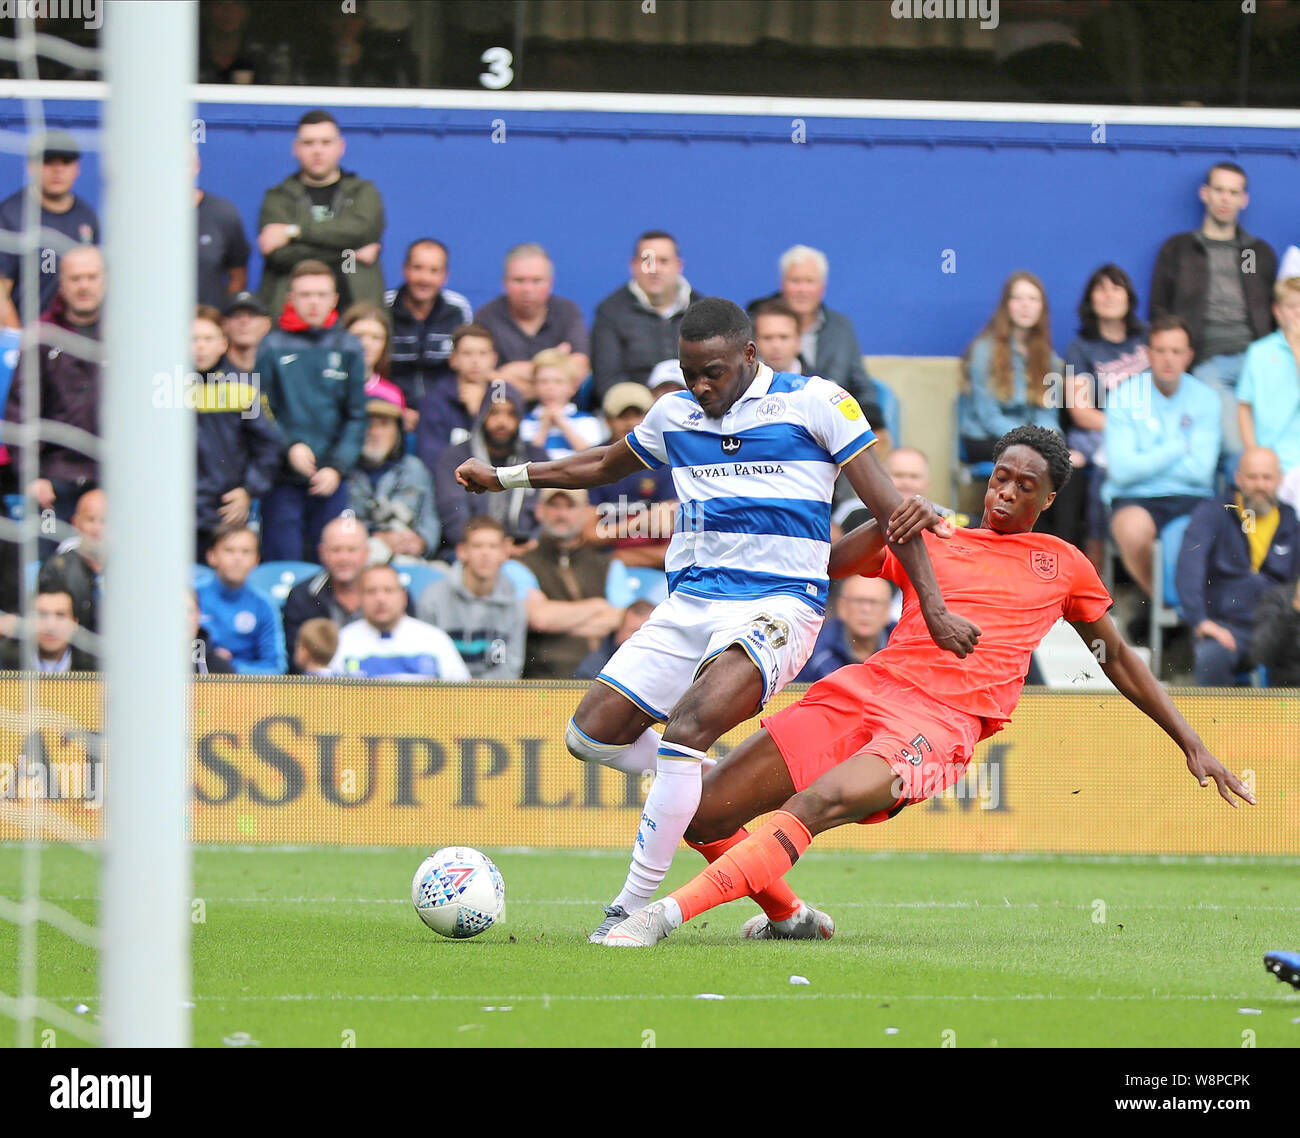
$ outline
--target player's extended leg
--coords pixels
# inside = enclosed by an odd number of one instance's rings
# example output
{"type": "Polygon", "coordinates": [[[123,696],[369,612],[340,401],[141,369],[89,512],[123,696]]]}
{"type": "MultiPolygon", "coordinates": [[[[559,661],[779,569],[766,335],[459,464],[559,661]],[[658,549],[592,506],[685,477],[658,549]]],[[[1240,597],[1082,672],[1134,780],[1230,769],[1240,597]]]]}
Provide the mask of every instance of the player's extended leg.
{"type": "MultiPolygon", "coordinates": [[[[729,754],[721,765],[704,776],[700,805],[684,839],[711,864],[751,836],[742,824],[787,802],[796,792],[788,767],[770,734],[763,727],[729,754]]],[[[802,903],[783,877],[752,896],[764,911],[744,923],[740,934],[747,939],[830,939],[834,934],[834,923],[829,915],[802,903]]]]}
{"type": "Polygon", "coordinates": [[[804,790],[790,797],[764,826],[716,860],[706,870],[663,900],[651,905],[610,931],[604,943],[617,947],[637,947],[655,944],[684,922],[718,905],[761,891],[790,870],[817,833],[894,808],[901,797],[898,776],[884,758],[866,753],[855,755],[827,771],[804,790]]]}
{"type": "Polygon", "coordinates": [[[702,773],[701,764],[709,747],[728,731],[755,713],[763,701],[764,679],[747,653],[735,644],[719,653],[681,698],[669,716],[658,752],[655,778],[644,807],[625,886],[609,907],[632,914],[649,903],[670,867],[673,856],[700,802],[702,773]]]}

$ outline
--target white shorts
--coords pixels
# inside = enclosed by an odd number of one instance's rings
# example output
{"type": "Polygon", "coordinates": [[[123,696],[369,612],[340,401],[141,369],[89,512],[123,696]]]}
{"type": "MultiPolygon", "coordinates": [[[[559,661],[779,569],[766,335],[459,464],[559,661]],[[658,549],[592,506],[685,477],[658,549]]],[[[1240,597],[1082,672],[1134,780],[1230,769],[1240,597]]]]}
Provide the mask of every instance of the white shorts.
{"type": "Polygon", "coordinates": [[[619,648],[596,678],[619,691],[644,711],[663,722],[706,664],[734,643],[749,655],[763,677],[762,705],[766,703],[801,671],[813,650],[824,617],[792,594],[732,601],[704,599],[676,593],[657,606],[645,624],[619,648]]]}

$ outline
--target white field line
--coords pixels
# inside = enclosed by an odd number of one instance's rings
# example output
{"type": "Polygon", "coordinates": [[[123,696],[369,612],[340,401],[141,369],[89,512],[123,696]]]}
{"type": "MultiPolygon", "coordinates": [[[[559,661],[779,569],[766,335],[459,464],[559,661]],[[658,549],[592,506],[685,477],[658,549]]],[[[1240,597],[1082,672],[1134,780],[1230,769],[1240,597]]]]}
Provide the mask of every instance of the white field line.
{"type": "MultiPolygon", "coordinates": [[[[856,901],[826,901],[827,907],[838,909],[887,909],[1052,910],[1092,910],[1092,904],[1030,903],[1012,903],[1005,900],[982,903],[978,901],[916,901],[894,902],[856,901]]],[[[195,899],[200,899],[209,904],[238,904],[261,903],[292,904],[385,904],[410,905],[409,898],[317,897],[304,896],[290,897],[261,896],[247,897],[219,897],[196,895],[195,899]]],[[[1300,912],[1300,905],[1213,904],[1201,903],[1188,905],[1128,904],[1113,902],[1108,907],[1117,912],[1148,911],[1223,911],[1300,912]]],[[[511,906],[563,906],[586,907],[601,906],[606,902],[596,899],[511,899],[511,906]]],[[[97,901],[97,897],[89,895],[68,895],[64,896],[46,896],[44,900],[56,902],[81,901],[97,901]]]]}
{"type": "MultiPolygon", "coordinates": [[[[515,994],[467,995],[435,993],[413,994],[290,993],[286,994],[194,995],[192,1001],[210,1003],[276,1002],[476,1003],[486,1010],[524,1003],[597,1002],[681,1001],[700,999],[698,994],[630,993],[606,994],[515,994]]],[[[1049,993],[994,995],[966,994],[898,994],[791,992],[722,994],[724,1001],[840,1000],[893,1002],[910,1001],[1033,1002],[1039,1001],[1100,1003],[1154,1001],[1224,1002],[1259,1001],[1258,994],[1120,994],[1058,995],[1049,993]]],[[[84,996],[56,996],[56,1002],[84,1002],[97,998],[84,996]]],[[[1283,996],[1283,1005],[1298,998],[1283,996]]]]}
{"type": "MultiPolygon", "coordinates": [[[[1138,865],[1178,865],[1263,867],[1267,866],[1300,868],[1300,856],[1267,854],[1249,855],[1095,854],[1003,852],[828,850],[816,849],[817,858],[852,858],[870,861],[938,861],[962,859],[994,864],[1138,865]]],[[[310,844],[278,845],[199,843],[190,847],[198,853],[235,853],[256,855],[317,853],[358,855],[419,854],[423,849],[432,852],[437,847],[434,842],[423,846],[353,846],[310,844]]],[[[499,856],[554,856],[627,860],[626,848],[571,848],[486,846],[484,850],[499,856]]],[[[20,851],[25,844],[21,842],[0,842],[0,852],[20,851]]],[[[74,847],[64,843],[54,843],[49,848],[76,848],[94,853],[94,846],[74,847]]]]}

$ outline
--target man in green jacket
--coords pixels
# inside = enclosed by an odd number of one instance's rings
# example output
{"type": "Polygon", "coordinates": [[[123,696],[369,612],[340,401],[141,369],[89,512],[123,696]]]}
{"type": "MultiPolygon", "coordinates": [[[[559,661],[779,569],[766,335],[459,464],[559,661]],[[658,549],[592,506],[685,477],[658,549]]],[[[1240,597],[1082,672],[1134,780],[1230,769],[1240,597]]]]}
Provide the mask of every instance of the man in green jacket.
{"type": "Polygon", "coordinates": [[[382,305],[384,289],[379,257],[385,220],[381,197],[373,183],[339,168],[346,147],[337,122],[327,111],[315,110],[302,115],[292,150],[301,168],[265,194],[260,212],[258,245],[266,262],[259,293],[273,319],[278,318],[285,304],[290,273],[303,260],[323,260],[333,271],[340,297],[339,311],[360,300],[382,305]]]}

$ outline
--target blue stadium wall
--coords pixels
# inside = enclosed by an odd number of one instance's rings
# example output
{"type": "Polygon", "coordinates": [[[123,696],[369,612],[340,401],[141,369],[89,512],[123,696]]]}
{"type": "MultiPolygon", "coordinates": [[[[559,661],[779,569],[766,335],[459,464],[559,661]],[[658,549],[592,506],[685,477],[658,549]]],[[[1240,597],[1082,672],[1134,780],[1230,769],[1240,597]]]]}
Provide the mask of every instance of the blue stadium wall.
{"type": "MultiPolygon", "coordinates": [[[[778,255],[796,241],[820,247],[832,256],[829,303],[852,315],[868,355],[957,355],[990,313],[1006,274],[1025,267],[1043,276],[1052,302],[1054,340],[1062,348],[1075,332],[1074,311],[1086,276],[1112,259],[1133,274],[1144,309],[1159,242],[1199,223],[1198,185],[1211,162],[1231,158],[1248,169],[1252,199],[1242,222],[1279,249],[1300,240],[1300,130],[1263,127],[1106,125],[1103,143],[1094,124],[807,117],[803,143],[788,116],[334,107],[348,140],[344,165],[377,182],[388,210],[383,262],[387,281],[398,283],[403,246],[416,235],[436,235],[452,247],[451,286],[479,306],[499,292],[501,256],[514,243],[537,240],[553,252],[560,294],[575,298],[590,318],[599,300],[625,279],[631,241],[644,228],[665,228],[677,234],[693,286],[743,302],[776,288],[778,255]],[[950,249],[956,272],[942,271],[950,249]]],[[[201,103],[203,187],[236,202],[252,237],[263,191],[295,168],[289,149],[296,119],[311,106],[201,103]]],[[[50,125],[93,132],[100,110],[94,101],[46,101],[50,125]]],[[[79,188],[94,202],[100,202],[100,159],[87,155],[79,188]]],[[[20,157],[0,155],[0,189],[7,194],[23,180],[20,157]]],[[[0,130],[23,131],[22,102],[0,100],[0,130]]],[[[249,280],[261,280],[256,253],[249,280]]]]}

